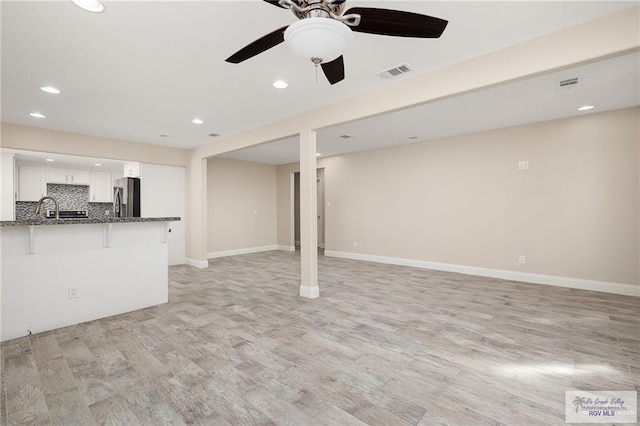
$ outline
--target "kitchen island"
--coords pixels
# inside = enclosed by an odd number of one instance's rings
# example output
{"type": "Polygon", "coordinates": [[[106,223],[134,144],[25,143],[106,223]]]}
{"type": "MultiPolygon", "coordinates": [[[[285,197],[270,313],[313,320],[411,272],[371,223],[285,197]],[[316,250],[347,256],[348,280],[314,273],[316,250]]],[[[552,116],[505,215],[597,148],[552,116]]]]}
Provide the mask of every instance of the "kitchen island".
{"type": "Polygon", "coordinates": [[[127,312],[168,302],[168,266],[167,235],[171,221],[179,221],[180,217],[140,218],[108,218],[95,219],[45,219],[14,221],[0,221],[0,319],[1,341],[127,312]]]}

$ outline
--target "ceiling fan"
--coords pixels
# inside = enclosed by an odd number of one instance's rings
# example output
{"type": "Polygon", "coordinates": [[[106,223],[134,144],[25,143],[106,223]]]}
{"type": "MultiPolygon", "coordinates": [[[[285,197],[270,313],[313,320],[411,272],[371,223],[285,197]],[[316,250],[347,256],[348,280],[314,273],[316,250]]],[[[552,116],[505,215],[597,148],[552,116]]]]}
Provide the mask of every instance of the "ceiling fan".
{"type": "Polygon", "coordinates": [[[357,32],[402,37],[425,38],[439,38],[446,28],[448,21],[430,16],[404,11],[365,7],[356,7],[345,10],[345,0],[262,0],[277,7],[290,9],[299,20],[293,24],[282,27],[254,41],[227,58],[226,62],[237,64],[255,56],[281,43],[286,40],[298,55],[310,59],[316,66],[320,65],[329,82],[333,85],[343,80],[345,75],[342,53],[350,41],[353,31],[357,32]],[[302,52],[313,44],[318,53],[312,51],[302,52]]]}

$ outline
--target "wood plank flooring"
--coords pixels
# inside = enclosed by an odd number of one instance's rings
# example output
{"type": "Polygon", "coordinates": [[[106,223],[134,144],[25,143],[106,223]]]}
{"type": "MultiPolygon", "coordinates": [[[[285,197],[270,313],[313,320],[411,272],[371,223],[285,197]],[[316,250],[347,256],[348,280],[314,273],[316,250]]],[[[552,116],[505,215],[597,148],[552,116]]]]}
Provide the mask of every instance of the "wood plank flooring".
{"type": "Polygon", "coordinates": [[[299,297],[299,254],[275,251],[212,260],[207,270],[183,266],[170,268],[170,300],[167,304],[2,343],[1,365],[0,418],[2,425],[273,425],[563,425],[566,390],[640,390],[640,299],[636,298],[348,260],[319,257],[321,298],[312,301],[299,297]]]}

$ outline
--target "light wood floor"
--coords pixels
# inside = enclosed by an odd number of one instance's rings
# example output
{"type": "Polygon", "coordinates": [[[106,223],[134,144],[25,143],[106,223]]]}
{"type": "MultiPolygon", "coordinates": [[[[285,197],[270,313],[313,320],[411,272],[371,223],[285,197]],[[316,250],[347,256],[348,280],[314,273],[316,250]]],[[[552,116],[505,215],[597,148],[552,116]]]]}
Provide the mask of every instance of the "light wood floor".
{"type": "Polygon", "coordinates": [[[542,425],[564,425],[565,390],[638,390],[640,367],[640,299],[635,298],[385,265],[319,257],[321,297],[313,301],[299,298],[299,253],[269,252],[212,260],[207,270],[183,266],[170,268],[170,300],[168,304],[6,342],[2,346],[1,424],[40,424],[75,425],[107,424],[148,425],[174,424],[413,425],[542,425]]]}

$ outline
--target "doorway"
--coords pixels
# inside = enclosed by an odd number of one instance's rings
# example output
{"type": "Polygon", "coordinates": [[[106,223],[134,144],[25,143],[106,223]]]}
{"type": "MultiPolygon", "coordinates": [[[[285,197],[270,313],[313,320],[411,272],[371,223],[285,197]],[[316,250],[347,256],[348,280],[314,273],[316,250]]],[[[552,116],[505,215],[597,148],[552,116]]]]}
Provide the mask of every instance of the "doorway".
{"type": "MultiPolygon", "coordinates": [[[[317,228],[318,234],[317,236],[318,248],[323,249],[325,248],[325,188],[324,167],[317,170],[316,180],[317,178],[317,228]]],[[[294,244],[297,251],[300,247],[300,172],[294,172],[293,185],[294,201],[293,206],[294,228],[294,244]]]]}

